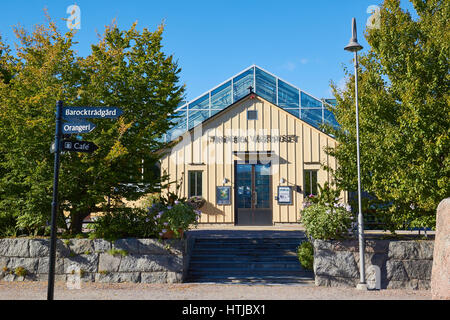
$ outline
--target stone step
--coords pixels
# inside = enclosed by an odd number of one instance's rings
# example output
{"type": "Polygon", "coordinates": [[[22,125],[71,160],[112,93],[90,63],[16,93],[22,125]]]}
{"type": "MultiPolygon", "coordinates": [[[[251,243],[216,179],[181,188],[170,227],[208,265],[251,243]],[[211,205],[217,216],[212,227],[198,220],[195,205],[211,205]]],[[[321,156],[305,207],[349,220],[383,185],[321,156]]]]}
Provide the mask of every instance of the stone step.
{"type": "Polygon", "coordinates": [[[297,285],[302,284],[308,286],[314,286],[314,279],[313,274],[304,277],[296,276],[254,276],[249,275],[247,276],[243,275],[238,277],[232,276],[205,276],[207,277],[198,276],[189,278],[184,282],[211,283],[236,284],[268,284],[272,285],[277,284],[295,284],[297,285]]]}
{"type": "Polygon", "coordinates": [[[291,249],[287,249],[269,250],[271,249],[263,250],[241,249],[224,248],[220,249],[214,248],[209,249],[201,248],[194,248],[192,256],[199,255],[223,255],[221,256],[228,255],[244,256],[255,257],[260,257],[267,256],[265,257],[278,256],[297,256],[297,250],[291,249]]]}
{"type": "Polygon", "coordinates": [[[190,262],[190,270],[208,270],[216,268],[220,268],[227,271],[234,270],[293,270],[302,270],[301,264],[297,261],[282,261],[260,262],[252,262],[246,261],[238,262],[224,262],[202,261],[190,262]]]}
{"type": "Polygon", "coordinates": [[[212,238],[195,238],[196,243],[214,243],[219,244],[217,243],[231,244],[236,243],[255,244],[259,244],[282,243],[299,243],[306,240],[306,238],[272,238],[274,239],[266,238],[261,239],[241,238],[226,238],[222,239],[212,238]]]}
{"type": "Polygon", "coordinates": [[[260,255],[256,254],[252,255],[244,254],[208,254],[206,253],[202,254],[196,253],[191,256],[190,260],[191,262],[204,261],[250,261],[248,262],[257,261],[282,261],[280,260],[287,261],[298,261],[298,257],[294,254],[290,255],[260,255]]]}

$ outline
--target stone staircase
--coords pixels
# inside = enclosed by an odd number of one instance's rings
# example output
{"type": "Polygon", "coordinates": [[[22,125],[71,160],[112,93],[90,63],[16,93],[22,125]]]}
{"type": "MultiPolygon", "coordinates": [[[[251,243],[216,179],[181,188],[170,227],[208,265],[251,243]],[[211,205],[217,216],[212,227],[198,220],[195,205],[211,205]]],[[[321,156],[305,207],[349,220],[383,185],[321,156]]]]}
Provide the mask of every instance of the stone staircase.
{"type": "Polygon", "coordinates": [[[307,239],[298,237],[276,238],[262,237],[264,238],[194,238],[191,251],[188,270],[185,282],[236,283],[283,284],[291,283],[312,285],[314,277],[313,272],[304,270],[299,262],[296,252],[300,243],[307,239]]]}

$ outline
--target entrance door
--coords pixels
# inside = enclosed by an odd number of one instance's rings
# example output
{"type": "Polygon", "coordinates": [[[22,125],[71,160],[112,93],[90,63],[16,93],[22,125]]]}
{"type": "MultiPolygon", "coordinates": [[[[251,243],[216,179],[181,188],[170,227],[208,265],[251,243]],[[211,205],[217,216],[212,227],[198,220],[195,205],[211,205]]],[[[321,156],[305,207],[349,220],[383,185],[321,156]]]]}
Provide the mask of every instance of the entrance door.
{"type": "Polygon", "coordinates": [[[272,225],[272,203],[271,164],[240,164],[236,163],[235,168],[236,180],[235,188],[236,210],[236,225],[272,225]]]}

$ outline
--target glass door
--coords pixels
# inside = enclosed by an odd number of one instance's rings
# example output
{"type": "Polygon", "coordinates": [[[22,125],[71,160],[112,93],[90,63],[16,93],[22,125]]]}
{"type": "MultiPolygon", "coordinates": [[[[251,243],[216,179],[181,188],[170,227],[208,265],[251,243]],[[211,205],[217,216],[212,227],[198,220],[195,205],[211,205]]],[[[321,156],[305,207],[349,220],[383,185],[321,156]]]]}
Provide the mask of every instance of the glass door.
{"type": "Polygon", "coordinates": [[[236,225],[272,225],[272,201],[271,170],[271,164],[236,164],[235,168],[236,180],[235,190],[236,196],[236,225]]]}

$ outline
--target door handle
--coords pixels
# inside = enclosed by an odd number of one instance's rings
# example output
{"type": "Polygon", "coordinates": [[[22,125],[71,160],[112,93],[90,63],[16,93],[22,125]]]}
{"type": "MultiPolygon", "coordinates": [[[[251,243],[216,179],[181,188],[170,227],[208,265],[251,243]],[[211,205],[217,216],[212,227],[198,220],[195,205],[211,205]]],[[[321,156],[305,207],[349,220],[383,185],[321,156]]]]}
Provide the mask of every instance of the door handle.
{"type": "Polygon", "coordinates": [[[254,195],[254,206],[258,205],[257,204],[257,193],[255,190],[254,195]]]}

